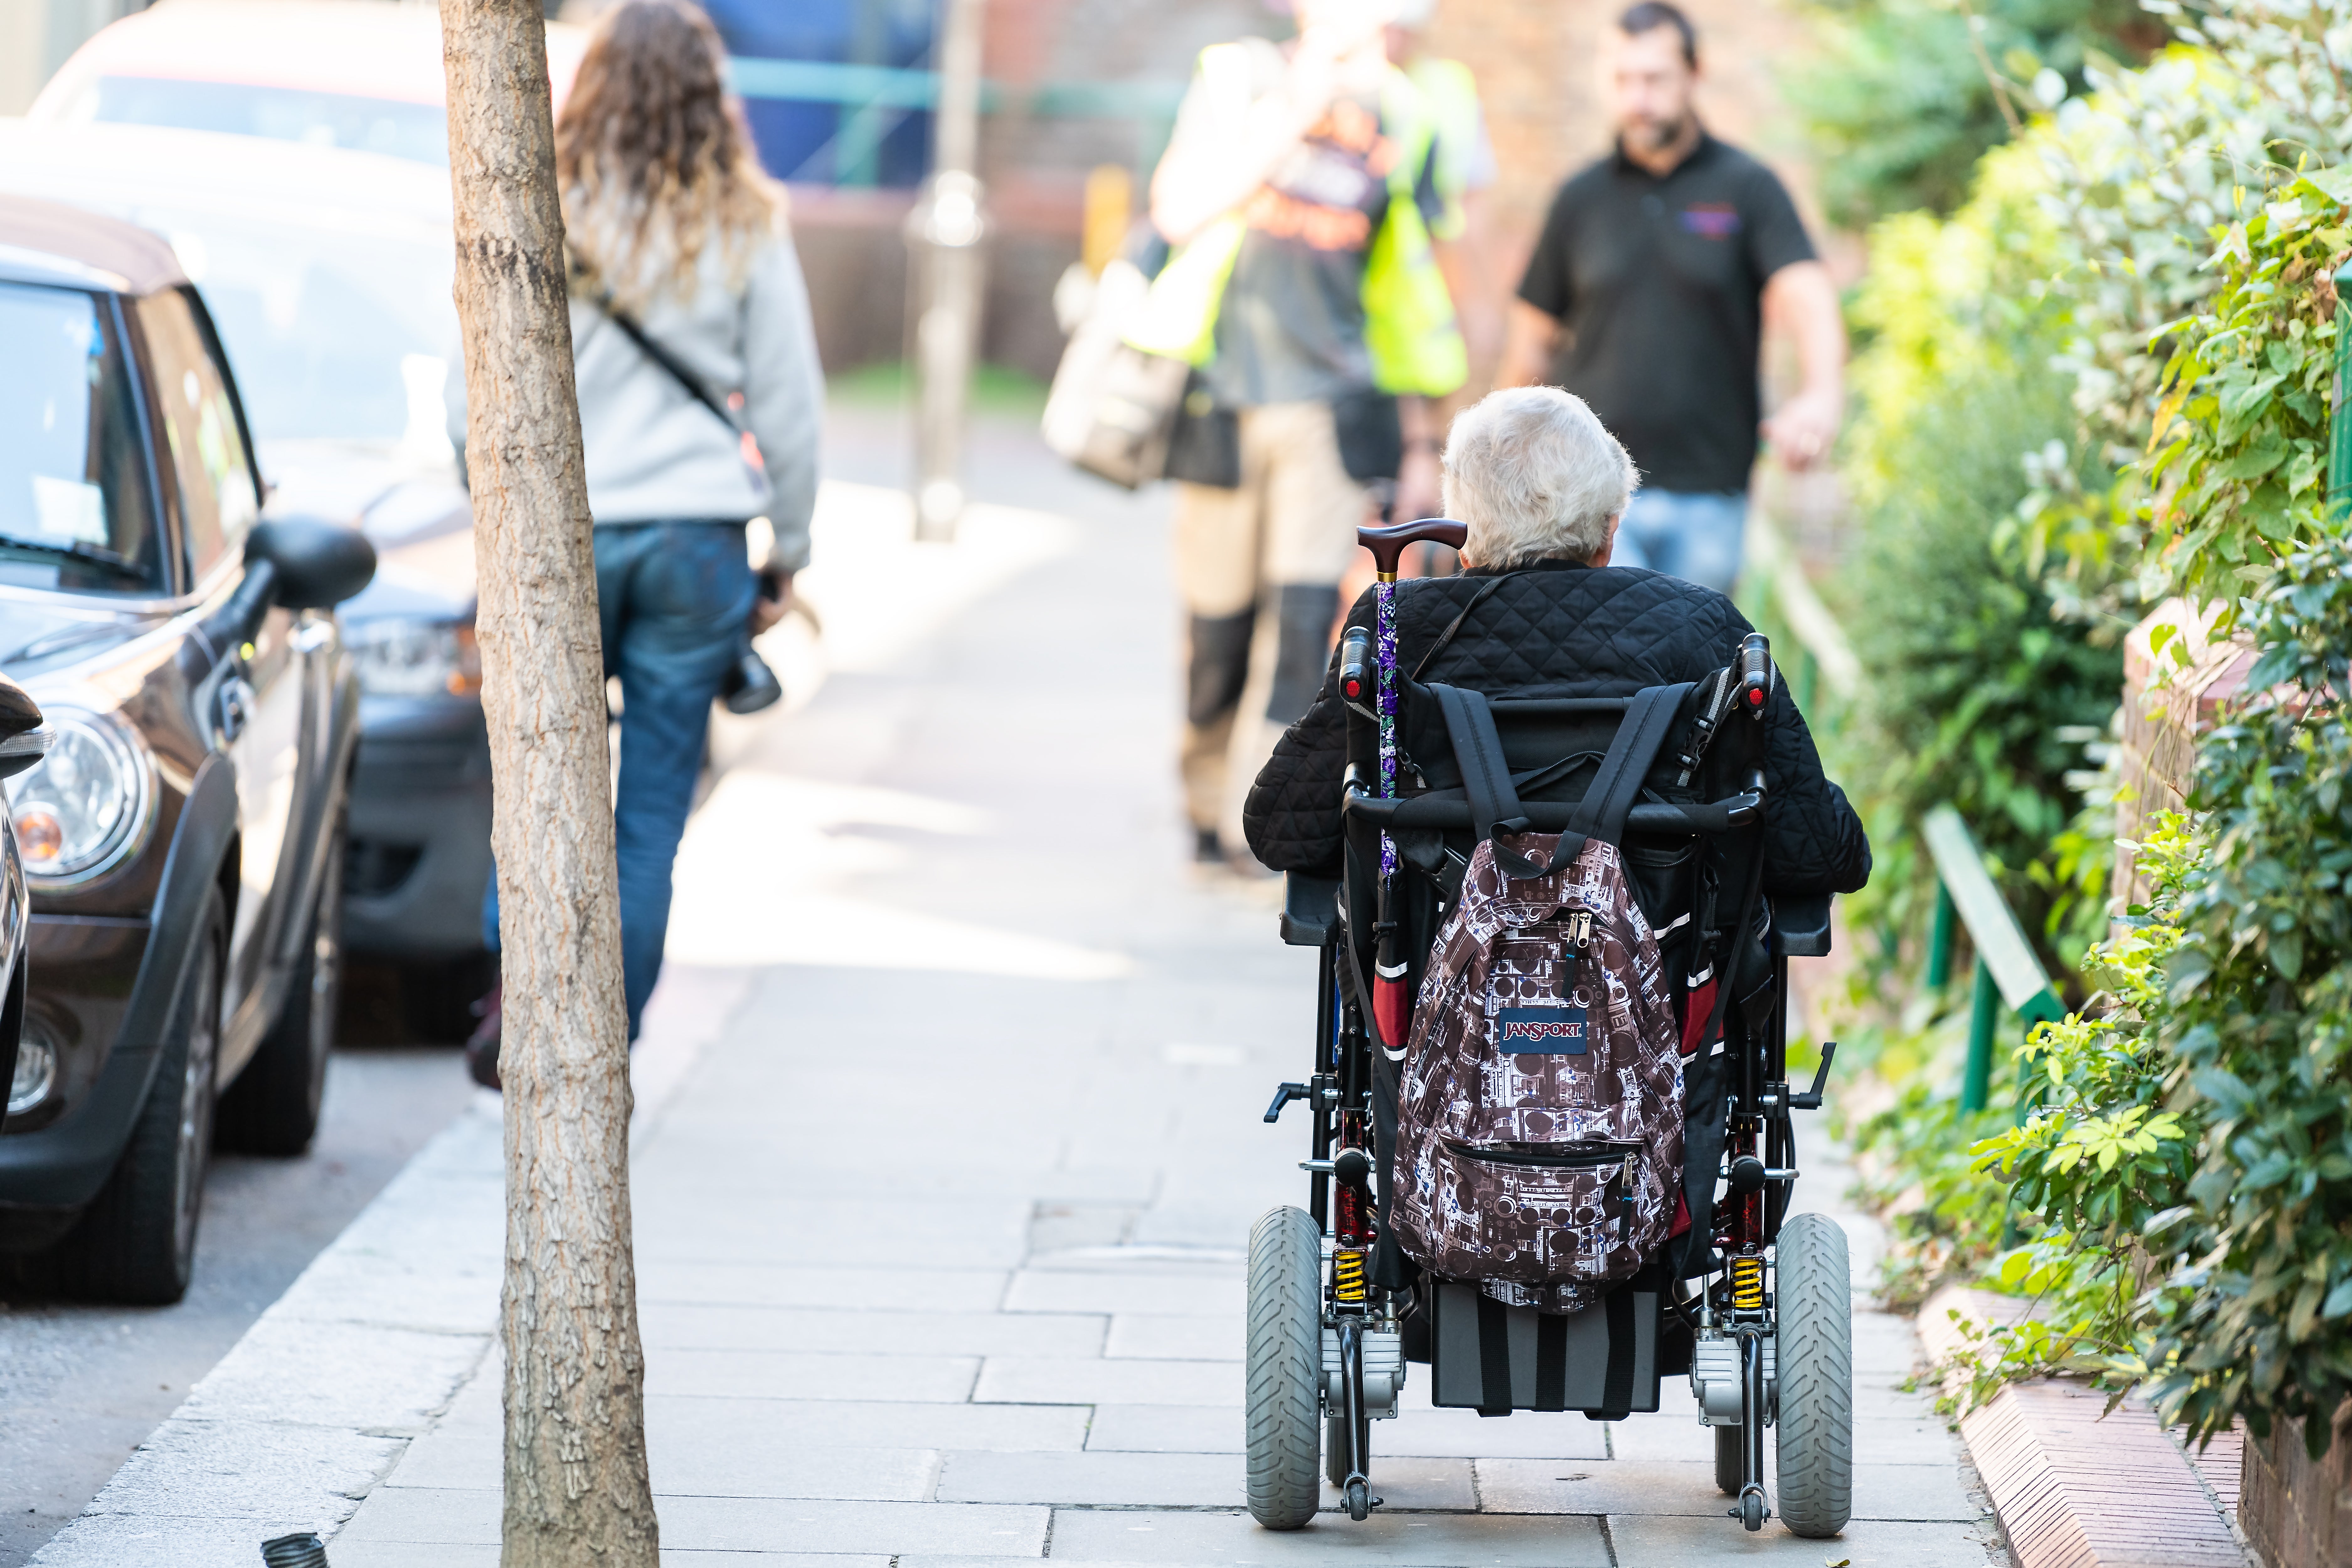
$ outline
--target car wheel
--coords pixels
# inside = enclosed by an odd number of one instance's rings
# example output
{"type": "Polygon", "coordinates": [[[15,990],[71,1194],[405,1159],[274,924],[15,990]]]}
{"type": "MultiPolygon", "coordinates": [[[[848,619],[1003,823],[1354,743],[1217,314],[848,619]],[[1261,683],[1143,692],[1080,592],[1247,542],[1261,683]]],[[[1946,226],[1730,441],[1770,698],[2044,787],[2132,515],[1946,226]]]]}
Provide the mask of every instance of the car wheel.
{"type": "Polygon", "coordinates": [[[213,1137],[226,924],[223,895],[210,889],[177,1008],[163,1041],[153,1079],[117,1165],[73,1232],[61,1243],[58,1279],[68,1291],[128,1304],[166,1305],[179,1300],[188,1289],[213,1137]]]}
{"type": "Polygon", "coordinates": [[[219,1136],[225,1147],[263,1155],[293,1156],[306,1152],[315,1136],[340,1007],[343,962],[341,926],[345,825],[340,815],[327,846],[320,886],[309,921],[307,941],[278,1020],[254,1057],[220,1100],[219,1136]]]}

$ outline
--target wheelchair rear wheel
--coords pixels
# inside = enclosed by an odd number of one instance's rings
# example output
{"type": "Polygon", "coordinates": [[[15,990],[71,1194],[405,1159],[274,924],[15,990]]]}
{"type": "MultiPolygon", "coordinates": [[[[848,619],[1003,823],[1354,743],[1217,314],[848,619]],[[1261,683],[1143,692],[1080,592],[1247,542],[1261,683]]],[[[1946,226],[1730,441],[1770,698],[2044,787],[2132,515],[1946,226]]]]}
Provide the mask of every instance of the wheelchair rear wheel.
{"type": "Polygon", "coordinates": [[[1787,1220],[1777,1237],[1777,1505],[1786,1528],[1801,1537],[1827,1538],[1843,1530],[1851,1513],[1853,1432],[1851,1294],[1848,1247],[1845,1233],[1835,1222],[1820,1214],[1802,1214],[1787,1220]]]}
{"type": "Polygon", "coordinates": [[[1260,1525],[1274,1530],[1297,1530],[1311,1521],[1320,1502],[1318,1459],[1322,1372],[1322,1254],[1320,1227],[1305,1211],[1286,1205],[1271,1210],[1256,1224],[1250,1239],[1247,1283],[1246,1405],[1246,1493],[1250,1512],[1260,1525]]]}

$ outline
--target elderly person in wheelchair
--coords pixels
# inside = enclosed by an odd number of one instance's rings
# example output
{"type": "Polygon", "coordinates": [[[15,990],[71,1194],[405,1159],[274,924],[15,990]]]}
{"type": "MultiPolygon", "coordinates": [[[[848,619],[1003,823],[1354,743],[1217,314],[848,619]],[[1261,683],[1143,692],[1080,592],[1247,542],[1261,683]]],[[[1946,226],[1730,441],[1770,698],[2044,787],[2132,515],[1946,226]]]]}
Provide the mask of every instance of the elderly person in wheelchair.
{"type": "Polygon", "coordinates": [[[1872,865],[1864,826],[1823,766],[1768,646],[1721,593],[1609,559],[1636,477],[1623,449],[1580,399],[1552,388],[1498,391],[1455,420],[1444,459],[1444,519],[1360,532],[1382,577],[1352,608],[1317,700],[1280,741],[1246,802],[1250,848],[1288,879],[1283,939],[1319,949],[1316,1037],[1308,1081],[1281,1085],[1265,1121],[1303,1100],[1312,1132],[1309,1206],[1269,1211],[1250,1237],[1248,1478],[1250,1510],[1267,1528],[1294,1529],[1312,1519],[1326,1479],[1356,1520],[1370,1509],[1370,1421],[1396,1415],[1409,1362],[1428,1363],[1432,1403],[1489,1414],[1579,1411],[1601,1421],[1659,1409],[1662,1379],[1686,1373],[1732,1515],[1753,1531],[1775,1512],[1800,1536],[1835,1535],[1851,1511],[1851,1334],[1845,1235],[1823,1215],[1790,1213],[1798,1165],[1792,1111],[1820,1108],[1835,1045],[1805,1091],[1788,1081],[1786,959],[1828,952],[1828,895],[1861,889],[1872,865]],[[1423,538],[1456,544],[1465,566],[1455,577],[1395,581],[1399,550],[1423,538]],[[1764,1430],[1776,1426],[1776,1489],[1766,1493],[1764,1430]]]}
{"type": "MultiPolygon", "coordinates": [[[[1630,458],[1580,398],[1553,388],[1530,386],[1495,393],[1456,419],[1443,460],[1446,513],[1467,526],[1461,575],[1402,584],[1396,611],[1397,664],[1416,680],[1536,697],[1612,697],[1659,685],[1697,680],[1734,663],[1751,628],[1726,595],[1650,570],[1610,566],[1613,538],[1636,481],[1630,458]]],[[[1768,896],[1854,892],[1866,882],[1872,860],[1864,827],[1839,788],[1826,777],[1805,722],[1784,688],[1775,688],[1765,709],[1764,889],[1768,896]]],[[[1248,796],[1244,826],[1252,853],[1275,871],[1339,875],[1346,710],[1335,662],[1314,705],[1285,734],[1248,796]]],[[[1374,594],[1368,590],[1350,609],[1346,626],[1371,628],[1374,594]]]]}

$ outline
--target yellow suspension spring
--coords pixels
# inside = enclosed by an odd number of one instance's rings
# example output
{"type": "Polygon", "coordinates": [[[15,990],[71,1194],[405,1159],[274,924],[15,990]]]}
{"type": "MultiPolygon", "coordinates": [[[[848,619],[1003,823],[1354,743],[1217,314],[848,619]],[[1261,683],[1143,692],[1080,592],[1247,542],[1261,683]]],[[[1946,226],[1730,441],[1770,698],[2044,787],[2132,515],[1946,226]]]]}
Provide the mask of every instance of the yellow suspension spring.
{"type": "Polygon", "coordinates": [[[1340,1250],[1334,1254],[1334,1295],[1336,1300],[1345,1303],[1363,1303],[1367,1299],[1365,1274],[1365,1254],[1358,1250],[1340,1250]]]}
{"type": "Polygon", "coordinates": [[[1747,1256],[1731,1258],[1731,1287],[1733,1310],[1741,1311],[1760,1310],[1765,1307],[1764,1264],[1760,1257],[1747,1256]]]}

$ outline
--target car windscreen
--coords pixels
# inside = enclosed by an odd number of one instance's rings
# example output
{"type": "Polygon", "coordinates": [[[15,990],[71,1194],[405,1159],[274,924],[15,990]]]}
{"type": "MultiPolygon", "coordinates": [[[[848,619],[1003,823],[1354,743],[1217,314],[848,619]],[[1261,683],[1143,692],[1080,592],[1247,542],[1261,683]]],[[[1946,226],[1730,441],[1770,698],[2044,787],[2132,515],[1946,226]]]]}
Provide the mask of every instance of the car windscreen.
{"type": "Polygon", "coordinates": [[[99,77],[74,107],[70,117],[99,121],[174,127],[363,151],[445,166],[448,162],[446,111],[443,106],[301,89],[148,77],[110,75],[99,77]]]}
{"type": "Polygon", "coordinates": [[[101,297],[76,289],[0,282],[0,584],[80,592],[152,593],[166,589],[135,392],[110,310],[101,297]]]}
{"type": "Polygon", "coordinates": [[[437,224],[385,219],[330,208],[303,211],[297,200],[287,208],[303,221],[287,221],[250,210],[140,204],[125,216],[169,238],[191,279],[196,283],[223,341],[255,438],[261,443],[317,439],[396,443],[424,458],[446,455],[445,385],[458,331],[452,298],[453,252],[446,229],[437,224]]]}

